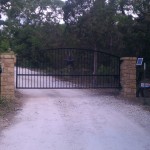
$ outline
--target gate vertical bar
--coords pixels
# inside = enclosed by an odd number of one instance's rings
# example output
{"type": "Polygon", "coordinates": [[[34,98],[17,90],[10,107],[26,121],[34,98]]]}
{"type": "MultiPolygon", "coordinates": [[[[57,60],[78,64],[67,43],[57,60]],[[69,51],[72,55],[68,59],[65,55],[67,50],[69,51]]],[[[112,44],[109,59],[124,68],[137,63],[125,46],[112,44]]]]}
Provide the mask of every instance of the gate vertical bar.
{"type": "Polygon", "coordinates": [[[16,88],[18,88],[18,56],[16,56],[16,88]]]}

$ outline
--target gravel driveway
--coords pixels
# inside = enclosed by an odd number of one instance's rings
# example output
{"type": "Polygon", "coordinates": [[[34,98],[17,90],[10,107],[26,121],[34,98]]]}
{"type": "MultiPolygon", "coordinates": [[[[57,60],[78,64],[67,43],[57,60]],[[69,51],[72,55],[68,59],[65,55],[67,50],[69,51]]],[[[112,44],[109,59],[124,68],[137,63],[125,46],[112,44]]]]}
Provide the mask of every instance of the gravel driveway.
{"type": "Polygon", "coordinates": [[[18,90],[23,93],[24,97],[22,100],[25,101],[23,108],[19,111],[15,118],[14,123],[3,131],[0,136],[0,150],[150,150],[150,112],[143,109],[143,107],[136,104],[133,104],[110,95],[108,96],[103,94],[95,90],[75,90],[69,89],[71,90],[18,90]]]}

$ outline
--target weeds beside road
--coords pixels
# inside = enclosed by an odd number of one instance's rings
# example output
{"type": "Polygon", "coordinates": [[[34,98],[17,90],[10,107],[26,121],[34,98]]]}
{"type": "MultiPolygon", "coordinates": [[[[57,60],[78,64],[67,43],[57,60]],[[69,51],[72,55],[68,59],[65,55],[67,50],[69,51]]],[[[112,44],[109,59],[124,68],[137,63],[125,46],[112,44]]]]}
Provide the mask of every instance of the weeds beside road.
{"type": "Polygon", "coordinates": [[[16,92],[15,95],[15,99],[13,99],[11,100],[5,97],[0,97],[0,130],[8,126],[10,123],[14,115],[13,114],[22,106],[22,102],[20,101],[21,95],[19,92],[16,92]]]}

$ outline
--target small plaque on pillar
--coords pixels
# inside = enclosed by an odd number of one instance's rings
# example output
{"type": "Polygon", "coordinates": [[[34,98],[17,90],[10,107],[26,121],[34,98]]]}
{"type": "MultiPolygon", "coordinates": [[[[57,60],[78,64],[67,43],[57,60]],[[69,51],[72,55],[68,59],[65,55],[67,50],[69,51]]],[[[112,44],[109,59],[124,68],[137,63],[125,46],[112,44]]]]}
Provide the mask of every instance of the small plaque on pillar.
{"type": "Polygon", "coordinates": [[[143,58],[138,58],[137,61],[136,65],[139,66],[141,66],[143,63],[143,58]]]}

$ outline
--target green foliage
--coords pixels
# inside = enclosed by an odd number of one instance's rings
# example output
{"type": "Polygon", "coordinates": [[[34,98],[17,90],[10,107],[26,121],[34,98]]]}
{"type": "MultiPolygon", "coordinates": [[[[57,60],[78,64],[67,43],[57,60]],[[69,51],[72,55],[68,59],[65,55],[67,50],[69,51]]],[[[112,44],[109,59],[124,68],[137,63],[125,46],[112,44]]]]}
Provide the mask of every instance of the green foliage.
{"type": "Polygon", "coordinates": [[[54,47],[61,47],[63,36],[62,38],[64,28],[60,25],[50,24],[45,24],[42,26],[36,26],[38,27],[30,26],[25,26],[21,28],[16,30],[14,36],[14,37],[11,42],[12,42],[12,48],[16,53],[23,54],[28,57],[30,54],[34,53],[35,56],[36,54],[36,50],[42,49],[46,49],[54,47]]]}
{"type": "MultiPolygon", "coordinates": [[[[146,58],[146,60],[150,57],[149,53],[150,53],[149,43],[150,37],[150,17],[149,13],[150,9],[149,1],[145,0],[131,1],[133,0],[112,0],[107,2],[104,0],[99,0],[91,1],[85,0],[81,1],[75,0],[70,0],[65,3],[64,9],[64,21],[66,22],[67,26],[68,35],[72,35],[76,38],[76,42],[79,47],[89,47],[102,50],[111,53],[121,56],[137,56],[141,55],[146,58]],[[132,17],[136,15],[138,17],[132,17]]],[[[74,42],[75,44],[75,39],[74,42]]]]}
{"type": "MultiPolygon", "coordinates": [[[[83,13],[83,15],[78,17],[78,21],[75,16],[70,12],[76,9],[71,10],[67,9],[65,9],[65,10],[67,14],[72,14],[72,16],[68,16],[68,21],[64,20],[67,22],[68,26],[68,30],[71,31],[70,33],[76,36],[79,42],[80,47],[86,47],[99,50],[98,49],[113,53],[120,50],[122,45],[121,46],[122,42],[121,40],[122,36],[121,35],[118,31],[118,29],[116,25],[117,19],[116,14],[117,16],[116,7],[116,6],[111,3],[106,3],[105,0],[101,0],[101,1],[96,0],[96,1],[89,3],[89,4],[91,8],[90,10],[85,9],[85,13],[83,13]],[[76,19],[72,19],[72,22],[70,22],[70,18],[74,18],[76,19]],[[120,45],[117,45],[119,41],[120,45]]],[[[80,4],[78,1],[77,9],[80,5],[82,8],[82,1],[80,4]]]]}
{"type": "Polygon", "coordinates": [[[2,39],[0,42],[0,52],[4,52],[8,50],[10,47],[9,40],[5,39],[2,39]]]}
{"type": "Polygon", "coordinates": [[[97,74],[104,75],[114,74],[115,72],[114,68],[110,68],[109,66],[100,65],[100,67],[98,67],[97,74]]]}

